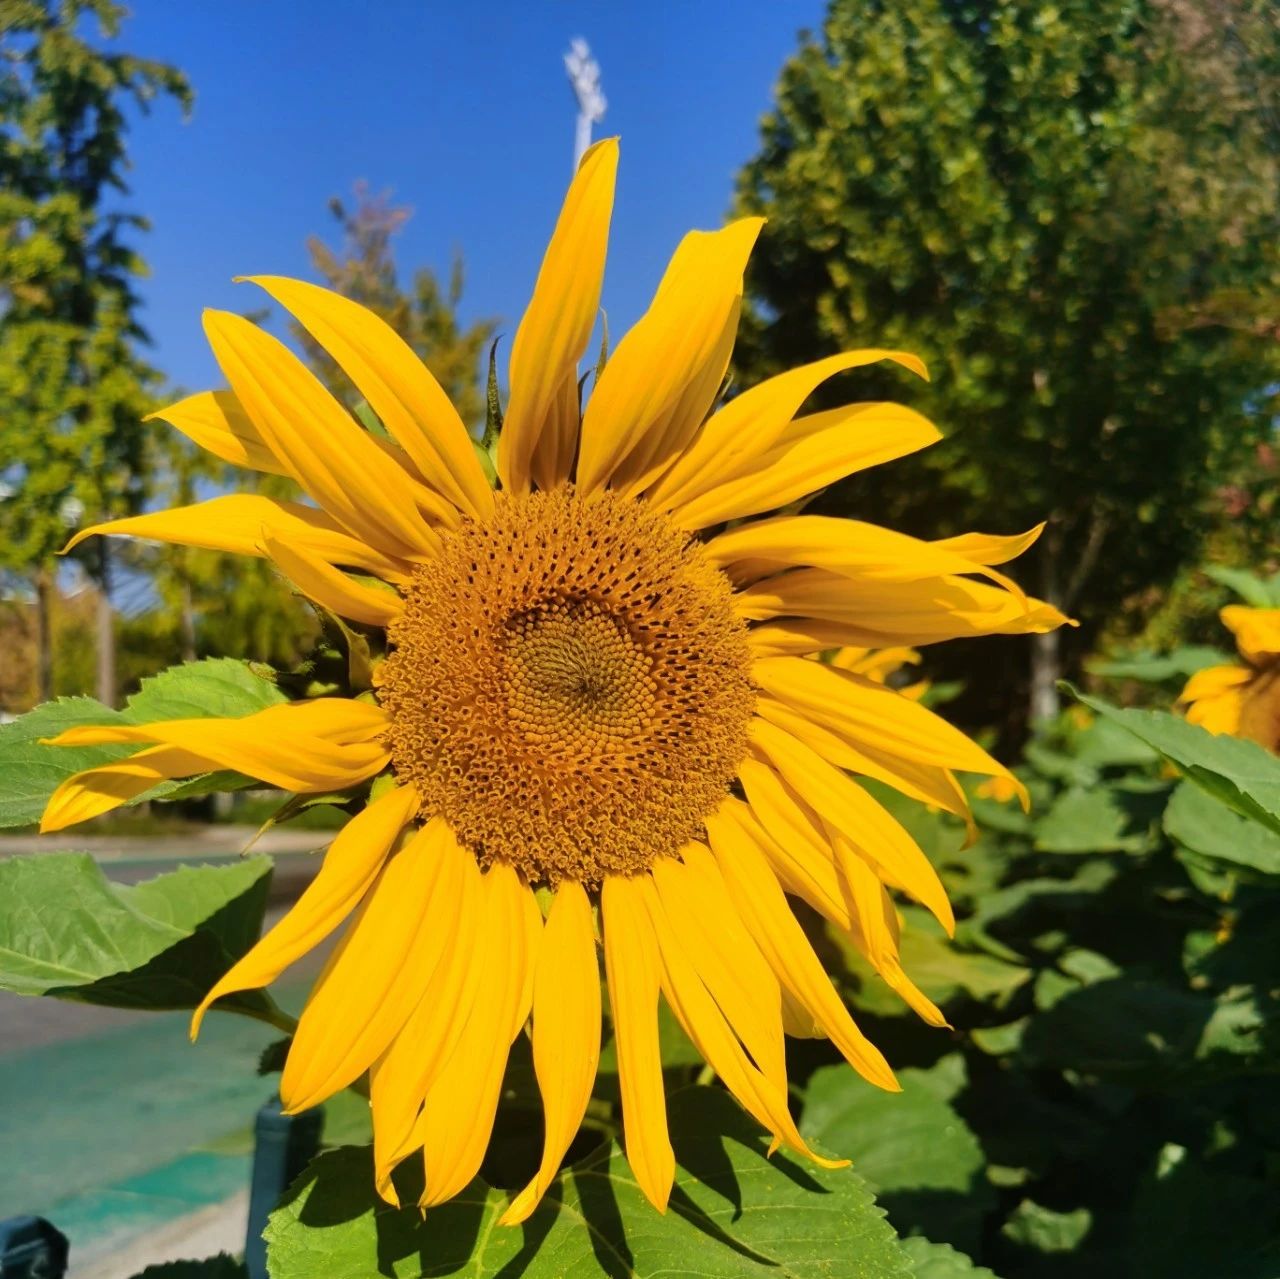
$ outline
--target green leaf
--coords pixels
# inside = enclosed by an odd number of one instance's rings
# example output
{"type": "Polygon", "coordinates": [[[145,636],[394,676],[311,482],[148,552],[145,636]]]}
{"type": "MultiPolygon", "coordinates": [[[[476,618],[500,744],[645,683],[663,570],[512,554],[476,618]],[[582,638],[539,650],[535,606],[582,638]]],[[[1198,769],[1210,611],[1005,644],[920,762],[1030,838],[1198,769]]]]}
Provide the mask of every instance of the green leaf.
{"type": "Polygon", "coordinates": [[[886,1093],[863,1082],[845,1064],[821,1068],[813,1074],[806,1092],[801,1130],[823,1147],[850,1158],[888,1213],[891,1223],[902,1233],[917,1233],[967,1248],[978,1246],[983,1218],[994,1205],[994,1193],[984,1178],[985,1159],[977,1139],[930,1081],[934,1072],[909,1069],[899,1072],[902,1094],[886,1093]]]}
{"type": "Polygon", "coordinates": [[[139,691],[128,699],[124,715],[130,722],[139,724],[166,720],[211,717],[239,718],[287,701],[276,684],[258,674],[245,662],[230,658],[210,658],[173,667],[142,681],[139,691]]]}
{"type": "MultiPolygon", "coordinates": [[[[225,657],[184,664],[144,680],[123,711],[113,710],[90,698],[63,699],[43,705],[0,728],[0,828],[36,824],[51,794],[63,781],[81,770],[124,758],[140,748],[134,744],[81,747],[41,746],[40,741],[70,728],[89,725],[137,724],[177,718],[240,717],[287,700],[272,682],[254,673],[247,663],[225,657]]],[[[133,802],[162,797],[176,798],[252,784],[238,774],[222,772],[208,776],[220,779],[212,788],[207,778],[161,784],[133,802]]]]}
{"type": "Polygon", "coordinates": [[[200,1260],[181,1260],[150,1266],[138,1274],[133,1279],[248,1279],[248,1272],[243,1263],[223,1252],[217,1256],[200,1260]]]}
{"type": "MultiPolygon", "coordinates": [[[[911,1266],[863,1181],[849,1169],[828,1171],[797,1164],[784,1154],[765,1159],[766,1139],[722,1090],[694,1087],[669,1098],[670,1128],[679,1166],[668,1212],[660,1216],[640,1193],[617,1145],[602,1146],[560,1175],[541,1207],[521,1229],[496,1224],[511,1196],[476,1181],[453,1200],[421,1216],[406,1195],[417,1192],[406,1180],[400,1211],[379,1202],[374,1191],[370,1150],[349,1147],[320,1155],[288,1193],[266,1228],[271,1279],[366,1279],[374,1273],[407,1279],[428,1273],[476,1279],[519,1274],[525,1279],[697,1275],[702,1279],[830,1279],[911,1279],[911,1266]]],[[[411,1160],[404,1170],[411,1177],[416,1171],[411,1160]]]]}
{"type": "Polygon", "coordinates": [[[1029,1200],[1023,1199],[1002,1227],[1001,1233],[1013,1242],[1040,1252],[1053,1253],[1066,1253],[1075,1250],[1088,1233],[1092,1222],[1091,1214],[1085,1207],[1066,1212],[1055,1211],[1029,1200]]]}
{"type": "Polygon", "coordinates": [[[1254,608],[1267,609],[1277,607],[1273,584],[1274,580],[1266,581],[1245,570],[1216,565],[1211,565],[1204,568],[1205,575],[1236,593],[1244,602],[1254,608]]]}
{"type": "Polygon", "coordinates": [[[1035,848],[1047,852],[1069,854],[1140,849],[1146,842],[1142,836],[1128,833],[1129,815],[1110,788],[1097,784],[1087,789],[1072,787],[1062,792],[1047,813],[1034,824],[1035,848]]]}
{"type": "Polygon", "coordinates": [[[973,1262],[971,1258],[946,1244],[935,1243],[919,1236],[902,1240],[901,1248],[914,1267],[914,1279],[998,1279],[994,1272],[973,1262]]]}
{"type": "Polygon", "coordinates": [[[1280,875],[1280,837],[1258,823],[1242,817],[1198,787],[1184,781],[1174,792],[1162,818],[1165,833],[1177,843],[1197,854],[1267,875],[1280,875]]]}
{"type": "Polygon", "coordinates": [[[1174,679],[1184,680],[1205,667],[1232,662],[1232,657],[1222,649],[1205,646],[1185,646],[1166,654],[1140,653],[1109,659],[1092,659],[1085,664],[1090,674],[1105,678],[1138,680],[1144,682],[1161,682],[1174,679]]]}
{"type": "Polygon", "coordinates": [[[1081,693],[1065,682],[1063,688],[1099,714],[1115,721],[1180,767],[1189,779],[1245,817],[1259,822],[1280,835],[1280,760],[1253,742],[1223,735],[1216,735],[1169,713],[1119,708],[1081,693]]]}
{"type": "Polygon", "coordinates": [[[36,824],[54,790],[67,778],[81,770],[118,760],[138,748],[128,745],[73,747],[41,746],[40,741],[75,726],[127,723],[126,717],[89,698],[70,698],[44,704],[0,728],[0,828],[36,824]]]}
{"type": "Polygon", "coordinates": [[[1229,1165],[1218,1168],[1201,1161],[1180,1145],[1166,1144],[1158,1153],[1155,1170],[1138,1186],[1131,1222],[1131,1261],[1134,1274],[1159,1276],[1168,1279],[1268,1279],[1280,1272],[1280,1218],[1274,1186],[1262,1178],[1242,1176],[1229,1165]]]}
{"type": "MultiPolygon", "coordinates": [[[[271,865],[267,858],[248,858],[223,866],[184,867],[132,887],[111,884],[90,855],[68,853],[15,857],[0,863],[0,989],[26,995],[48,994],[86,1002],[147,1009],[194,1007],[214,982],[256,941],[261,926],[271,865]]],[[[248,991],[230,1002],[243,1010],[261,1015],[274,1007],[263,993],[248,991]]]]}

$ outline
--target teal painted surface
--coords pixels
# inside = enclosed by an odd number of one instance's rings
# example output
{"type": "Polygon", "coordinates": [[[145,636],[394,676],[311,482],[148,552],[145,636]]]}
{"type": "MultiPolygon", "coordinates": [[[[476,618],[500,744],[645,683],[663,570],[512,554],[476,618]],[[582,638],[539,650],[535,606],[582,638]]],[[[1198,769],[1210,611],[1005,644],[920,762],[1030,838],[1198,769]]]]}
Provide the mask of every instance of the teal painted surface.
{"type": "Polygon", "coordinates": [[[222,1199],[248,1182],[245,1158],[226,1190],[220,1178],[234,1160],[224,1154],[204,1157],[225,1161],[176,1167],[178,1160],[250,1126],[257,1108],[272,1094],[273,1080],[255,1075],[258,1054],[279,1032],[241,1017],[213,1014],[207,1019],[198,1044],[188,1042],[186,1014],[164,1014],[110,1033],[0,1058],[0,1149],[5,1152],[5,1175],[0,1180],[0,1218],[27,1212],[48,1216],[71,1234],[51,1208],[95,1191],[110,1191],[124,1197],[113,1202],[122,1214],[142,1210],[136,1200],[150,1196],[184,1202],[186,1210],[222,1199]]]}
{"type": "Polygon", "coordinates": [[[251,1155],[196,1153],[106,1188],[93,1190],[53,1204],[45,1213],[71,1241],[73,1257],[108,1253],[172,1221],[233,1196],[249,1184],[251,1155]]]}

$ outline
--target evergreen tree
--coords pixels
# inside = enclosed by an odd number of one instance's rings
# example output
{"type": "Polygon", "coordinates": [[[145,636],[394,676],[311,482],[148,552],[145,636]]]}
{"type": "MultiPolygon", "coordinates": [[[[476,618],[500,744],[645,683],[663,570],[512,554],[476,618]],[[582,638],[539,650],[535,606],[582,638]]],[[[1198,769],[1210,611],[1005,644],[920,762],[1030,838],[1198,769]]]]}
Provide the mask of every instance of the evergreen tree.
{"type": "MultiPolygon", "coordinates": [[[[832,0],[823,29],[786,62],[757,154],[740,173],[737,211],[770,216],[747,283],[756,307],[739,357],[738,378],[752,381],[787,365],[853,346],[901,346],[926,356],[935,380],[921,390],[889,375],[860,377],[869,394],[908,398],[935,419],[948,439],[922,456],[917,484],[880,487],[875,472],[826,496],[825,503],[935,536],[974,526],[1009,531],[1049,518],[1029,586],[1082,619],[1081,632],[1065,641],[1078,653],[1127,599],[1157,591],[1198,554],[1224,481],[1273,429],[1264,391],[1280,373],[1275,327],[1280,286],[1280,165],[1277,160],[1280,34],[1271,0],[1218,0],[1210,13],[1186,0],[928,0],[907,6],[874,0],[832,0]],[[1247,298],[1248,322],[1223,324],[1223,312],[1238,318],[1247,298]]],[[[1035,638],[1032,712],[1049,713],[1062,660],[1056,634],[1035,638]]],[[[1011,682],[1003,668],[988,679],[989,713],[1011,682]]]]}
{"type": "MultiPolygon", "coordinates": [[[[78,520],[114,517],[137,509],[144,495],[144,416],[155,374],[138,353],[145,336],[138,323],[135,283],[145,266],[129,242],[130,233],[145,230],[145,220],[114,206],[126,192],[126,106],[147,110],[156,97],[169,96],[188,109],[192,96],[185,77],[172,66],[98,48],[94,40],[116,38],[125,10],[112,0],[0,0],[0,394],[0,453],[5,496],[0,501],[0,568],[31,575],[40,605],[40,695],[48,697],[53,687],[51,607],[58,550],[78,520]]],[[[99,695],[114,698],[109,562],[104,540],[86,549],[86,565],[103,587],[99,642],[99,695]]]]}

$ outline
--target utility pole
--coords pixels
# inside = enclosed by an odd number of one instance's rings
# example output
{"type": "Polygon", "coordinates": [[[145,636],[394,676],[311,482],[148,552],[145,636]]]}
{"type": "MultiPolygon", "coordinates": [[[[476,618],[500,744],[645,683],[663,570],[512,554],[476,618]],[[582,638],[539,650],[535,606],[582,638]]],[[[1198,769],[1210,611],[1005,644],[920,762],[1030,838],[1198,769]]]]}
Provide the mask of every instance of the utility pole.
{"type": "Polygon", "coordinates": [[[590,144],[593,125],[603,119],[608,104],[601,89],[599,65],[592,56],[587,42],[582,37],[575,37],[571,42],[569,51],[564,56],[565,68],[578,105],[575,134],[574,159],[575,172],[590,144]]]}

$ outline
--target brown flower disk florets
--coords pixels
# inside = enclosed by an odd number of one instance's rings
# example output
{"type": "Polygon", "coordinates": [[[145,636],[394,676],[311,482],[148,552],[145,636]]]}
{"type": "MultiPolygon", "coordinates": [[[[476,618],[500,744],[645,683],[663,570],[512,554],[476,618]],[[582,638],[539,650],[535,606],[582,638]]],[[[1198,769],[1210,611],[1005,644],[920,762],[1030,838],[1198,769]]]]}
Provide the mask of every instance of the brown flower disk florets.
{"type": "Polygon", "coordinates": [[[702,833],[702,822],[723,800],[745,751],[753,701],[746,627],[733,611],[730,584],[695,542],[642,504],[605,493],[583,499],[562,489],[518,499],[499,494],[492,519],[468,522],[446,538],[439,557],[418,569],[405,594],[405,611],[388,633],[394,650],[380,672],[379,695],[392,716],[391,745],[396,772],[422,794],[422,812],[444,814],[459,840],[483,862],[507,859],[535,883],[575,879],[594,887],[607,874],[637,872],[702,833]]]}

